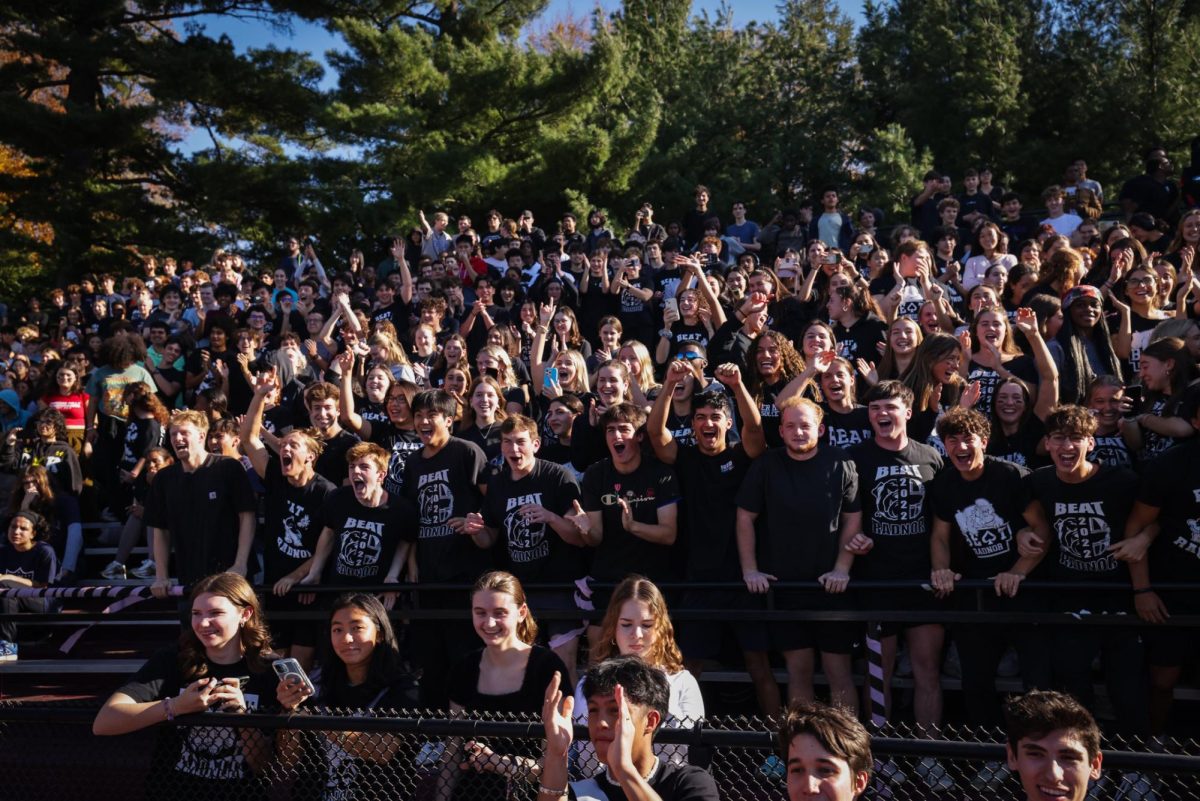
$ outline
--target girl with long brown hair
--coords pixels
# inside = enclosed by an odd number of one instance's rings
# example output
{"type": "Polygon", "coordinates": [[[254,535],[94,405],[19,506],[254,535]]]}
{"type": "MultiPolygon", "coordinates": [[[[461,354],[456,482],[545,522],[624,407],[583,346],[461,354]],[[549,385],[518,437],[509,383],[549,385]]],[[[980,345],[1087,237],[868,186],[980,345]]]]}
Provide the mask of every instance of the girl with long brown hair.
{"type": "MultiPolygon", "coordinates": [[[[271,668],[270,638],[258,598],[244,577],[228,572],[205,577],[194,586],[189,597],[190,625],[184,628],[176,645],[156,653],[133,677],[107,700],[93,721],[94,734],[111,735],[131,733],[185,715],[213,709],[231,715],[256,710],[261,699],[271,698],[276,684],[271,668]]],[[[166,726],[152,762],[153,781],[149,785],[160,798],[201,797],[214,799],[266,798],[266,785],[255,778],[272,754],[260,731],[243,728],[181,728],[166,726]]]]}
{"type": "MultiPolygon", "coordinates": [[[[597,664],[612,656],[637,656],[650,665],[665,671],[670,687],[668,714],[663,723],[667,727],[682,727],[704,717],[704,703],[697,680],[683,665],[682,655],[677,645],[666,601],[658,587],[648,579],[639,575],[630,575],[614,588],[591,657],[592,664],[597,664]]],[[[686,762],[686,746],[655,746],[655,751],[660,757],[680,762],[686,762]]],[[[575,718],[577,724],[587,725],[587,702],[582,697],[582,681],[576,689],[575,718]]]]}

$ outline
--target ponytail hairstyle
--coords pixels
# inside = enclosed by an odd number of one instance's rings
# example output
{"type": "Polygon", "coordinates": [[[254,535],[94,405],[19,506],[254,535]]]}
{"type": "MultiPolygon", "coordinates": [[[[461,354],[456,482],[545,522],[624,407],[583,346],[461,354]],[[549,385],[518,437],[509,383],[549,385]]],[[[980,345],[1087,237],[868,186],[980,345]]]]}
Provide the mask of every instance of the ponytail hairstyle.
{"type": "Polygon", "coordinates": [[[480,592],[486,591],[509,595],[517,606],[525,610],[525,617],[517,623],[517,636],[524,644],[531,645],[536,641],[538,626],[532,614],[528,609],[525,592],[519,579],[510,573],[503,571],[492,571],[481,576],[472,587],[471,597],[480,592]]]}

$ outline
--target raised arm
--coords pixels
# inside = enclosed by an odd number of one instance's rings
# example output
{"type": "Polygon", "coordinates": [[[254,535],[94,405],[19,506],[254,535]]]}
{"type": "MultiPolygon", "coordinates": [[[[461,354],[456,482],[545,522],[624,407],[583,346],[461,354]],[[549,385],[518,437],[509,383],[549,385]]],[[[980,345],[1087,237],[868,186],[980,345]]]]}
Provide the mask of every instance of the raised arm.
{"type": "Polygon", "coordinates": [[[243,418],[239,432],[243,448],[257,475],[265,479],[269,456],[268,451],[261,438],[263,413],[267,396],[279,385],[273,366],[259,374],[252,385],[254,393],[247,411],[243,418]]]}
{"type": "Polygon", "coordinates": [[[726,363],[718,366],[714,372],[716,379],[731,390],[735,400],[741,425],[740,434],[744,450],[751,459],[756,458],[765,452],[767,446],[759,408],[742,380],[740,368],[734,363],[726,363]]]}
{"type": "Polygon", "coordinates": [[[663,385],[647,419],[646,433],[657,458],[667,464],[675,464],[679,447],[665,426],[674,390],[692,371],[689,365],[682,361],[674,361],[668,368],[663,385]]]}
{"type": "Polygon", "coordinates": [[[339,413],[341,421],[351,430],[359,434],[366,440],[370,439],[372,431],[371,423],[355,412],[353,390],[353,373],[355,365],[355,356],[352,350],[347,350],[336,357],[336,362],[340,370],[339,382],[340,386],[339,413]]]}
{"type": "Polygon", "coordinates": [[[1057,403],[1059,390],[1058,369],[1055,361],[1040,333],[1035,313],[1029,308],[1020,308],[1017,312],[1016,327],[1023,333],[1033,352],[1034,362],[1039,375],[1039,382],[1033,411],[1038,418],[1044,420],[1057,403]]]}

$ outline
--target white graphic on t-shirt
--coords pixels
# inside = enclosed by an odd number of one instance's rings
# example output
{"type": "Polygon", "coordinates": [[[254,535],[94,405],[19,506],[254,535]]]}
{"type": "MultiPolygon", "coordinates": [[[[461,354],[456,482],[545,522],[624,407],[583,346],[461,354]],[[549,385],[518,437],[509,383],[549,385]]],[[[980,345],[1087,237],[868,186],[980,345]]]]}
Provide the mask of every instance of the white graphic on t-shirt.
{"type": "Polygon", "coordinates": [[[448,481],[448,470],[440,470],[422,475],[418,478],[418,502],[420,518],[419,538],[450,536],[454,533],[446,523],[451,519],[454,501],[448,481]]]}
{"type": "Polygon", "coordinates": [[[362,520],[351,517],[344,524],[340,539],[340,544],[336,572],[341,575],[356,578],[370,577],[376,573],[382,556],[382,546],[383,522],[377,521],[362,520]]]}
{"type": "Polygon", "coordinates": [[[872,495],[876,506],[871,533],[875,536],[906,536],[923,534],[926,530],[923,505],[926,490],[916,465],[899,465],[877,468],[872,495]]]}
{"type": "Polygon", "coordinates": [[[1088,460],[1096,464],[1120,467],[1132,467],[1132,459],[1129,451],[1120,435],[1106,436],[1096,435],[1095,440],[1096,446],[1088,455],[1088,460]]]}
{"type": "Polygon", "coordinates": [[[302,531],[308,528],[311,522],[310,515],[304,507],[287,499],[288,514],[282,520],[282,535],[277,538],[277,549],[288,558],[307,559],[312,556],[311,551],[304,547],[302,531]]]}
{"type": "Polygon", "coordinates": [[[1187,521],[1190,537],[1179,536],[1174,541],[1175,547],[1200,559],[1200,519],[1194,518],[1187,521]]]}
{"type": "Polygon", "coordinates": [[[1107,550],[1111,542],[1111,531],[1103,512],[1103,501],[1083,503],[1055,503],[1055,530],[1060,547],[1059,564],[1068,569],[1083,572],[1103,572],[1117,570],[1116,560],[1107,550]]]}
{"type": "MultiPolygon", "coordinates": [[[[204,779],[227,781],[243,779],[245,765],[241,737],[234,729],[221,727],[189,727],[181,745],[181,751],[175,767],[177,771],[204,779]]],[[[256,711],[259,705],[259,695],[246,692],[244,699],[248,711],[256,711]]]]}
{"type": "Polygon", "coordinates": [[[1011,544],[1012,534],[1010,526],[997,512],[989,500],[985,498],[979,498],[970,506],[955,513],[955,519],[967,544],[978,558],[985,558],[1008,552],[1011,544]]]}
{"type": "Polygon", "coordinates": [[[545,523],[531,525],[520,511],[524,505],[542,505],[542,493],[531,494],[509,498],[507,502],[504,523],[509,556],[513,563],[528,563],[549,556],[550,544],[546,537],[545,523]]]}

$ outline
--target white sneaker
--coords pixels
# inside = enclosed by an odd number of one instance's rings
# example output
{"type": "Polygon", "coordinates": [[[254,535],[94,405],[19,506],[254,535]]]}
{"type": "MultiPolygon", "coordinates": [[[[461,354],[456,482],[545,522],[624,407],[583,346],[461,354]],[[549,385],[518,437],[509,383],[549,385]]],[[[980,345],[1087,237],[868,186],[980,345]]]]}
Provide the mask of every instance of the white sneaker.
{"type": "Polygon", "coordinates": [[[14,662],[18,660],[18,645],[14,642],[0,640],[0,662],[14,662]]]}
{"type": "Polygon", "coordinates": [[[156,566],[154,561],[150,559],[146,559],[137,567],[129,571],[130,575],[140,579],[153,579],[156,575],[156,566]]]}
{"type": "Polygon", "coordinates": [[[111,580],[123,580],[127,577],[125,565],[115,561],[111,561],[100,573],[101,577],[111,580]]]}

